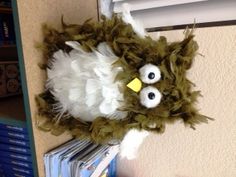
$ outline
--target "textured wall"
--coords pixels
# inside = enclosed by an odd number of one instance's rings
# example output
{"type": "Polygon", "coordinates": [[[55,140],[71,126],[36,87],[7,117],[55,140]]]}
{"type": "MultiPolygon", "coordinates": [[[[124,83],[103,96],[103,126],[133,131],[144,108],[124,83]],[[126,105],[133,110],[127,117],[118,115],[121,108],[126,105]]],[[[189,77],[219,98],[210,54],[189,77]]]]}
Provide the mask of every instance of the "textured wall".
{"type": "MultiPolygon", "coordinates": [[[[196,131],[185,127],[181,124],[169,125],[163,135],[151,135],[146,139],[139,152],[139,157],[135,160],[130,161],[122,160],[119,161],[119,177],[236,177],[236,90],[236,26],[230,26],[226,27],[218,27],[197,29],[195,35],[200,47],[199,52],[206,57],[200,56],[196,57],[193,67],[189,73],[189,76],[197,85],[196,89],[201,90],[204,97],[199,99],[199,107],[202,113],[211,117],[215,118],[215,121],[198,126],[196,131]]],[[[169,32],[162,32],[161,35],[167,36],[168,40],[175,40],[182,39],[183,35],[183,31],[171,31],[169,32]]]]}

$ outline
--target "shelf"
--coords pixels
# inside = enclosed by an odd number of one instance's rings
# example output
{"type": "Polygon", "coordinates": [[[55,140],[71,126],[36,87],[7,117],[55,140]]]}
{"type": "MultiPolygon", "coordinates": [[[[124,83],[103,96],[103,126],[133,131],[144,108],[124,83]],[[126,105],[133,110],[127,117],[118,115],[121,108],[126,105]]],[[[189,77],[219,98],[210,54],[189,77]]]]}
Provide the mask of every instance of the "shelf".
{"type": "Polygon", "coordinates": [[[0,61],[14,61],[18,60],[16,45],[13,45],[9,44],[11,45],[6,45],[0,46],[0,61]]]}
{"type": "Polygon", "coordinates": [[[15,121],[14,120],[23,122],[26,121],[25,113],[24,108],[23,99],[22,95],[18,95],[20,96],[13,96],[4,98],[0,98],[0,118],[4,119],[5,120],[9,120],[9,122],[15,121]]]}
{"type": "Polygon", "coordinates": [[[14,126],[27,128],[25,127],[27,126],[25,121],[13,119],[6,118],[0,117],[0,123],[9,125],[14,126]]]}
{"type": "Polygon", "coordinates": [[[12,9],[8,7],[1,7],[0,5],[0,13],[12,13],[12,9]]]}
{"type": "Polygon", "coordinates": [[[1,45],[0,48],[16,48],[16,45],[14,44],[3,44],[5,45],[1,45]]]}

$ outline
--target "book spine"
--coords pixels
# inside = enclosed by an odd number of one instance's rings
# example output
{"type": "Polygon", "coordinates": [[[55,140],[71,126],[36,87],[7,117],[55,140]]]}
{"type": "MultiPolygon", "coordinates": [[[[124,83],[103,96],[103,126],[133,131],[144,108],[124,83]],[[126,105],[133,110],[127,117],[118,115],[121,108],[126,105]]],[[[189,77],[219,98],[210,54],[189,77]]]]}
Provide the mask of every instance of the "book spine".
{"type": "Polygon", "coordinates": [[[32,169],[32,164],[30,163],[25,162],[16,160],[14,159],[5,158],[1,158],[0,161],[0,163],[2,163],[11,165],[15,166],[13,165],[25,168],[29,168],[32,169]]]}
{"type": "Polygon", "coordinates": [[[116,177],[117,175],[117,155],[111,162],[108,167],[108,177],[116,177]]]}
{"type": "Polygon", "coordinates": [[[8,164],[4,164],[0,163],[0,167],[4,172],[6,176],[10,176],[10,173],[19,174],[21,174],[26,177],[30,177],[33,176],[33,171],[30,169],[26,169],[21,167],[9,165],[8,164]]]}
{"type": "Polygon", "coordinates": [[[14,152],[23,154],[27,154],[30,155],[31,153],[29,148],[19,147],[11,145],[4,144],[0,144],[0,150],[5,151],[14,152]]]}
{"type": "Polygon", "coordinates": [[[0,135],[0,143],[12,144],[13,145],[26,147],[30,147],[30,145],[28,141],[27,141],[16,139],[9,138],[5,137],[1,137],[0,135]]]}
{"type": "Polygon", "coordinates": [[[9,171],[4,173],[5,176],[2,177],[33,177],[33,176],[20,173],[9,171]]]}
{"type": "Polygon", "coordinates": [[[15,139],[28,140],[29,140],[29,139],[28,135],[21,133],[9,131],[0,130],[0,134],[1,136],[15,139]]]}
{"type": "Polygon", "coordinates": [[[9,131],[18,132],[22,133],[27,134],[27,129],[22,127],[13,126],[5,124],[0,123],[0,128],[1,130],[5,130],[9,131]]]}
{"type": "Polygon", "coordinates": [[[4,151],[0,151],[0,159],[3,158],[9,158],[19,160],[21,161],[32,162],[31,156],[22,154],[18,154],[16,153],[4,151]]]}
{"type": "Polygon", "coordinates": [[[6,177],[4,170],[0,168],[0,177],[6,177]]]}

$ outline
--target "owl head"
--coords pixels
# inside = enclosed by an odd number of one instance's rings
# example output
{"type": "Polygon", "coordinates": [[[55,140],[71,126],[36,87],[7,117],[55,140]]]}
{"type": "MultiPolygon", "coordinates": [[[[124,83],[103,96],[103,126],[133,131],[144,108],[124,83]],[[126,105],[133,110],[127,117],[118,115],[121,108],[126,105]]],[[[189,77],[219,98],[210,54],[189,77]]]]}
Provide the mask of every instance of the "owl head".
{"type": "Polygon", "coordinates": [[[100,43],[106,42],[112,51],[118,58],[111,66],[123,68],[117,74],[114,81],[121,83],[120,89],[124,96],[123,104],[118,110],[127,113],[124,119],[110,119],[104,116],[95,117],[92,122],[87,122],[74,117],[65,111],[57,120],[58,115],[54,108],[58,101],[50,90],[46,90],[36,97],[38,105],[38,116],[41,121],[39,127],[43,130],[50,131],[57,136],[67,130],[73,135],[78,137],[87,138],[100,143],[109,142],[116,140],[122,140],[125,134],[131,129],[144,130],[159,133],[164,133],[166,123],[172,123],[180,119],[184,124],[194,128],[196,124],[203,122],[207,122],[208,118],[198,113],[195,104],[200,93],[199,91],[192,91],[194,85],[187,77],[187,72],[191,67],[198,48],[192,30],[186,30],[184,40],[170,43],[162,36],[157,41],[148,36],[141,37],[131,26],[119,17],[115,15],[110,19],[103,17],[100,22],[95,22],[87,21],[81,25],[67,25],[62,21],[62,30],[60,31],[47,26],[43,27],[44,39],[42,46],[44,57],[48,61],[42,65],[44,69],[50,67],[50,61],[54,53],[60,49],[69,53],[72,49],[70,46],[66,45],[66,41],[77,41],[85,52],[91,52],[97,49],[100,43]]]}

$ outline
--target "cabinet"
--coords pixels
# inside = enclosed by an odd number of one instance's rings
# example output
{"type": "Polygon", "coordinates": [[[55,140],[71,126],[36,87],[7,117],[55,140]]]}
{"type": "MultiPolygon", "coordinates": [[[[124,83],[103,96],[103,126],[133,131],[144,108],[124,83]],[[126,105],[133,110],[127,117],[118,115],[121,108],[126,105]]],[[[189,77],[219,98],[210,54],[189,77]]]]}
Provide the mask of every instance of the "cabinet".
{"type": "Polygon", "coordinates": [[[16,46],[5,46],[0,48],[0,56],[7,56],[15,54],[18,59],[19,63],[22,91],[22,95],[15,97],[10,97],[0,100],[0,122],[18,126],[26,126],[29,134],[31,153],[33,160],[34,176],[44,177],[43,154],[49,150],[55,147],[71,138],[68,134],[64,133],[61,137],[56,137],[48,133],[43,132],[37,129],[36,124],[36,112],[37,110],[35,100],[35,96],[42,91],[45,80],[45,72],[38,67],[38,63],[43,60],[41,52],[35,47],[35,43],[42,41],[41,27],[43,23],[46,23],[56,27],[60,28],[60,21],[62,14],[66,23],[81,23],[89,18],[98,19],[97,4],[97,0],[89,0],[85,1],[81,0],[61,0],[59,1],[55,0],[45,1],[47,0],[36,1],[12,0],[12,10],[0,8],[1,12],[9,13],[13,12],[16,37],[16,46]]]}

